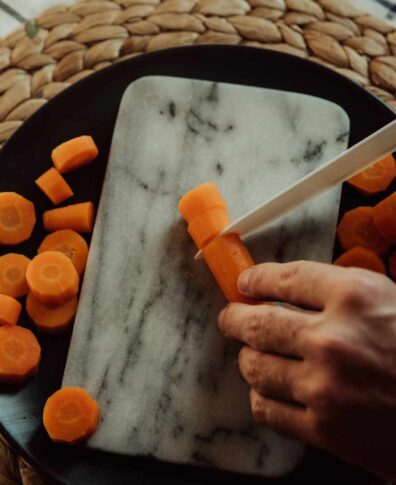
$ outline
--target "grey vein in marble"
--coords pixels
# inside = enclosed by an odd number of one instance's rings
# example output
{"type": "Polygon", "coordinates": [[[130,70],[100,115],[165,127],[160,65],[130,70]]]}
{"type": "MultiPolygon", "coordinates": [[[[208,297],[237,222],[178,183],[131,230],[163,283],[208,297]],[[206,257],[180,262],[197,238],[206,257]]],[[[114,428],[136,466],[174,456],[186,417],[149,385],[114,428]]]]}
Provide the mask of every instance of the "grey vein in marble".
{"type": "MultiPolygon", "coordinates": [[[[298,94],[192,80],[151,77],[135,81],[124,93],[116,127],[63,384],[84,386],[99,402],[102,412],[100,427],[88,443],[89,447],[135,455],[150,455],[169,462],[202,464],[239,472],[275,476],[289,472],[303,456],[304,446],[253,422],[249,407],[248,388],[239,375],[236,363],[239,345],[223,338],[216,325],[217,312],[226,304],[204,263],[192,261],[195,249],[178,214],[177,205],[180,196],[196,184],[214,180],[228,202],[233,219],[276,193],[346,148],[350,122],[341,108],[326,101],[298,94]]],[[[304,205],[247,243],[257,261],[285,261],[302,258],[329,261],[331,257],[340,192],[337,188],[304,205]]]]}

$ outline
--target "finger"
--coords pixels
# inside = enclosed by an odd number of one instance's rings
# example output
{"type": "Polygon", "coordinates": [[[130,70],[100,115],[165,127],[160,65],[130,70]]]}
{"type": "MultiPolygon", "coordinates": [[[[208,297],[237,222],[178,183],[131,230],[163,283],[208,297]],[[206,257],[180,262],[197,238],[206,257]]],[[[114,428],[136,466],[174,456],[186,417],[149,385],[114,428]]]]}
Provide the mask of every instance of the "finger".
{"type": "Polygon", "coordinates": [[[255,390],[251,388],[250,395],[250,399],[253,418],[259,423],[264,425],[282,434],[305,441],[311,441],[309,415],[306,409],[292,404],[273,400],[262,396],[255,390]]]}
{"type": "Polygon", "coordinates": [[[293,360],[282,357],[269,354],[264,354],[246,346],[241,349],[238,360],[239,369],[243,377],[251,387],[252,387],[262,396],[278,400],[300,402],[298,390],[300,361],[293,360]]]}
{"type": "Polygon", "coordinates": [[[345,268],[332,266],[327,264],[305,261],[296,261],[289,263],[266,263],[254,266],[241,274],[238,281],[238,288],[241,293],[247,296],[259,299],[268,299],[286,302],[305,307],[323,310],[333,290],[339,286],[345,275],[345,268]]]}
{"type": "Polygon", "coordinates": [[[219,315],[218,324],[225,335],[231,338],[237,339],[245,343],[255,350],[297,357],[303,357],[306,328],[315,323],[316,313],[302,312],[276,304],[272,305],[249,305],[238,303],[230,303],[219,315]]]}

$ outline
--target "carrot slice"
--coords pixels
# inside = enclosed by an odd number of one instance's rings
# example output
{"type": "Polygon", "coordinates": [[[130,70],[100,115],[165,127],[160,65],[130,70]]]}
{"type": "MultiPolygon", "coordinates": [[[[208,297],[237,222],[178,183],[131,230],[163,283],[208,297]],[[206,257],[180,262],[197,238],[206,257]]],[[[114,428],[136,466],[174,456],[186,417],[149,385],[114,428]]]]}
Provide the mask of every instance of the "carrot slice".
{"type": "Polygon", "coordinates": [[[198,247],[201,248],[213,239],[226,227],[232,222],[228,215],[227,210],[222,207],[214,207],[207,210],[206,212],[199,214],[192,219],[188,225],[188,232],[198,247]]]}
{"type": "Polygon", "coordinates": [[[358,174],[352,177],[347,182],[358,190],[365,195],[373,195],[384,191],[389,186],[396,176],[396,169],[395,160],[391,154],[382,160],[374,164],[358,174]]]}
{"type": "Polygon", "coordinates": [[[0,257],[0,293],[16,298],[26,295],[28,292],[28,286],[26,280],[26,273],[27,267],[30,262],[30,259],[23,255],[14,253],[9,253],[0,257]]]}
{"type": "Polygon", "coordinates": [[[377,253],[370,249],[358,246],[347,251],[334,261],[334,265],[346,267],[354,267],[367,269],[379,273],[386,274],[385,264],[377,253]]]}
{"type": "Polygon", "coordinates": [[[395,192],[377,204],[374,208],[373,213],[374,223],[379,233],[386,239],[392,243],[396,245],[396,192],[395,192]]]}
{"type": "Polygon", "coordinates": [[[41,244],[38,249],[39,254],[46,251],[59,251],[66,255],[71,260],[79,275],[83,274],[87,261],[89,248],[83,237],[74,231],[68,230],[60,230],[48,235],[41,244]]]}
{"type": "Polygon", "coordinates": [[[68,229],[83,233],[91,233],[94,225],[94,206],[92,202],[86,202],[50,210],[43,213],[43,224],[45,229],[50,232],[59,230],[68,229]]]}
{"type": "Polygon", "coordinates": [[[66,200],[74,195],[73,191],[59,172],[55,168],[51,168],[40,176],[35,182],[36,184],[49,199],[56,205],[66,200]]]}
{"type": "Polygon", "coordinates": [[[40,359],[41,351],[40,346],[36,338],[32,332],[26,328],[14,325],[0,326],[0,382],[11,383],[16,384],[21,382],[37,372],[40,359]]]}
{"type": "Polygon", "coordinates": [[[35,298],[47,305],[59,305],[76,296],[78,292],[79,280],[78,274],[70,259],[61,252],[53,251],[47,251],[38,255],[29,263],[26,274],[26,277],[29,288],[35,298]]]}
{"type": "Polygon", "coordinates": [[[347,250],[357,246],[360,246],[368,248],[378,253],[383,253],[389,248],[389,244],[382,236],[374,224],[374,217],[373,219],[374,209],[371,207],[359,207],[345,213],[337,229],[337,233],[342,247],[347,250]]]}
{"type": "Polygon", "coordinates": [[[30,238],[32,232],[36,222],[35,210],[33,203],[15,192],[2,192],[0,195],[0,244],[7,245],[16,245],[30,238]]]}
{"type": "Polygon", "coordinates": [[[14,298],[7,295],[0,294],[0,325],[16,325],[17,323],[22,309],[22,305],[14,298]]]}
{"type": "Polygon", "coordinates": [[[51,155],[52,160],[57,170],[61,173],[67,173],[79,168],[89,163],[95,159],[99,153],[92,136],[84,135],[69,140],[56,147],[52,152],[51,155]]]}
{"type": "Polygon", "coordinates": [[[29,293],[26,300],[26,311],[38,330],[44,333],[55,334],[61,333],[68,330],[72,326],[77,309],[78,303],[78,298],[74,297],[62,304],[57,306],[49,306],[42,303],[33,296],[32,293],[29,293]]]}
{"type": "Polygon", "coordinates": [[[209,209],[216,207],[222,207],[223,209],[227,209],[226,203],[217,187],[214,183],[204,183],[187,192],[180,200],[178,205],[179,211],[187,223],[191,222],[196,216],[205,212],[209,209]]]}
{"type": "Polygon", "coordinates": [[[77,444],[85,440],[94,433],[98,425],[100,409],[97,403],[84,389],[77,387],[64,387],[56,392],[48,398],[44,407],[43,418],[44,427],[53,441],[69,444],[77,444]]]}

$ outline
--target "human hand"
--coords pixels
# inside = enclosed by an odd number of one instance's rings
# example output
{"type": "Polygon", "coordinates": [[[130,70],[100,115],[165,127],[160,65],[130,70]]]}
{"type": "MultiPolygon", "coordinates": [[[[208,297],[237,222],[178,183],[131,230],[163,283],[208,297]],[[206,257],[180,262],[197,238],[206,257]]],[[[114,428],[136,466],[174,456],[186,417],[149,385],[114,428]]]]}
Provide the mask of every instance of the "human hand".
{"type": "Polygon", "coordinates": [[[220,313],[218,323],[224,334],[228,337],[240,340],[246,345],[241,349],[238,362],[241,374],[251,387],[250,398],[253,416],[256,421],[276,430],[332,452],[340,457],[389,479],[396,479],[396,287],[387,277],[361,269],[337,267],[320,263],[302,261],[282,264],[269,263],[256,266],[245,271],[239,278],[239,291],[245,295],[257,299],[279,301],[294,305],[250,305],[231,303],[220,313]]]}

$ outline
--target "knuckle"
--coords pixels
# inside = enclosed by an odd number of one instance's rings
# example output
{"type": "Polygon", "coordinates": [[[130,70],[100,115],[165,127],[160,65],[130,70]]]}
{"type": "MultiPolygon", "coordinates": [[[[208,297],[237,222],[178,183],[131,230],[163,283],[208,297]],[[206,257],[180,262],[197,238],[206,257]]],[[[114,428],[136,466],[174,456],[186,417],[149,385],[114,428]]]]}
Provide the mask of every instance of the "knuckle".
{"type": "Polygon", "coordinates": [[[259,287],[260,281],[262,278],[262,273],[263,269],[261,265],[256,265],[249,270],[247,282],[246,286],[246,290],[250,293],[254,293],[257,289],[259,287]]]}
{"type": "Polygon", "coordinates": [[[251,315],[246,326],[246,338],[249,343],[253,345],[259,341],[262,330],[263,319],[261,314],[257,311],[251,315]]]}
{"type": "Polygon", "coordinates": [[[339,390],[337,385],[334,380],[329,377],[330,376],[326,376],[311,383],[306,390],[306,398],[307,402],[313,409],[323,411],[327,411],[334,408],[335,401],[334,397],[338,395],[339,390]]]}
{"type": "Polygon", "coordinates": [[[301,273],[304,261],[293,261],[295,262],[285,263],[280,274],[278,283],[280,290],[281,290],[285,300],[289,300],[294,286],[296,281],[301,273]]]}
{"type": "Polygon", "coordinates": [[[338,299],[342,305],[352,307],[360,306],[366,302],[370,298],[371,300],[373,293],[377,292],[377,285],[375,280],[371,274],[366,274],[366,272],[356,270],[340,285],[338,299]]]}

